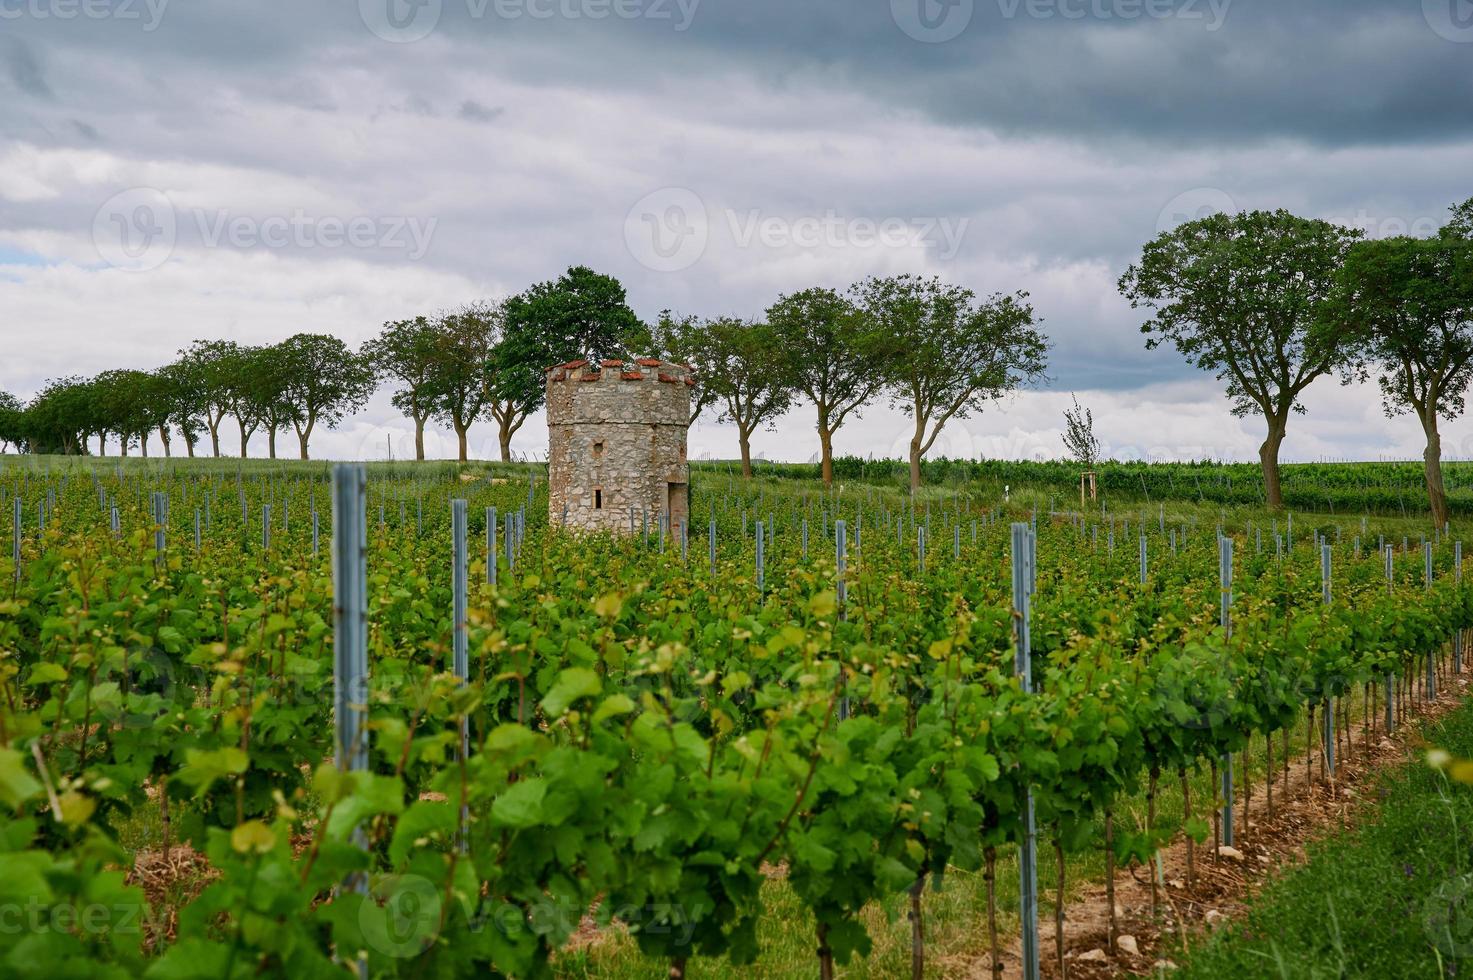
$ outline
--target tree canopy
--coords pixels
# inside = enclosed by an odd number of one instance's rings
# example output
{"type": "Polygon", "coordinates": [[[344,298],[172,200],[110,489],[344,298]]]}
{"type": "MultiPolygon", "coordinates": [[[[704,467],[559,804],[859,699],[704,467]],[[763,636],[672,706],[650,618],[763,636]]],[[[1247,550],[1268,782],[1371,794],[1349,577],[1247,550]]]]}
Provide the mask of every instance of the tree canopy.
{"type": "Polygon", "coordinates": [[[1132,306],[1155,311],[1141,328],[1150,350],[1170,342],[1192,364],[1223,379],[1235,416],[1261,415],[1267,420],[1268,434],[1260,450],[1268,506],[1282,508],[1278,458],[1290,412],[1304,412],[1300,396],[1312,381],[1335,370],[1346,357],[1345,330],[1321,315],[1340,268],[1360,232],[1321,220],[1300,218],[1283,210],[1214,215],[1188,222],[1153,239],[1119,280],[1119,289],[1132,306]]]}

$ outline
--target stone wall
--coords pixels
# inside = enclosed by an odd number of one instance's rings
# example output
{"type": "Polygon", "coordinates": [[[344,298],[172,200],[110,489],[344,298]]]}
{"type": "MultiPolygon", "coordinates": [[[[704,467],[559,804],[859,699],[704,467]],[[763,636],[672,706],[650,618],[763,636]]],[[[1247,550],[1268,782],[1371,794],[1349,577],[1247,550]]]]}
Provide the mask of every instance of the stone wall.
{"type": "Polygon", "coordinates": [[[581,360],[552,367],[547,371],[547,410],[549,430],[549,516],[551,524],[580,528],[630,532],[631,524],[639,530],[647,519],[653,532],[662,516],[670,514],[672,528],[687,518],[689,505],[686,442],[693,378],[688,367],[651,358],[630,362],[610,360],[595,366],[581,360]]]}

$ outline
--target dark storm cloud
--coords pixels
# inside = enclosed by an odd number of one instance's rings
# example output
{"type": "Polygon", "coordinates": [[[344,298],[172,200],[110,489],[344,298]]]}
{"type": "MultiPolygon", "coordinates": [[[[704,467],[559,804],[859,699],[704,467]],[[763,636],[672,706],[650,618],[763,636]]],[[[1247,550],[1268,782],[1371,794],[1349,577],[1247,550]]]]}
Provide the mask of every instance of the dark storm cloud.
{"type": "MultiPolygon", "coordinates": [[[[223,82],[250,87],[280,71],[309,75],[328,64],[365,57],[388,65],[447,48],[544,84],[637,88],[700,75],[748,74],[778,88],[840,87],[864,93],[877,102],[949,123],[1011,133],[1215,143],[1290,137],[1332,146],[1458,139],[1473,122],[1473,30],[1456,17],[1462,0],[901,0],[369,0],[339,4],[181,2],[161,4],[154,29],[146,31],[147,13],[137,21],[12,20],[11,32],[44,44],[104,47],[110,56],[128,55],[145,71],[165,71],[168,58],[208,65],[223,82]],[[369,28],[418,21],[430,26],[424,39],[401,44],[383,40],[369,28]]],[[[9,75],[22,90],[42,96],[48,88],[28,48],[11,43],[9,75]]]]}
{"type": "Polygon", "coordinates": [[[19,37],[7,37],[0,41],[0,56],[5,66],[7,76],[20,93],[45,99],[53,97],[33,48],[19,37]]]}
{"type": "MultiPolygon", "coordinates": [[[[0,19],[0,136],[25,143],[9,200],[0,181],[0,231],[20,228],[37,251],[78,230],[89,240],[97,206],[133,183],[156,184],[177,196],[181,263],[194,259],[196,216],[391,215],[438,221],[420,268],[500,289],[545,279],[578,262],[619,275],[643,316],[670,307],[693,313],[759,315],[778,293],[821,282],[839,288],[866,275],[921,270],[986,291],[1028,288],[1056,343],[1050,367],[1058,388],[1127,388],[1200,375],[1169,351],[1147,352],[1114,280],[1166,220],[1208,207],[1285,208],[1351,222],[1361,215],[1382,229],[1441,219],[1448,204],[1473,194],[1473,43],[1454,18],[1436,18],[1438,0],[704,0],[344,0],[334,3],[137,0],[140,19],[0,19]],[[738,246],[731,228],[752,214],[792,222],[818,218],[970,221],[956,255],[738,246]],[[708,210],[714,239],[701,261],[675,274],[651,271],[625,246],[625,217],[647,193],[690,187],[708,210]],[[76,149],[84,159],[48,162],[44,177],[27,182],[32,150],[76,149]]],[[[382,271],[405,269],[401,253],[385,249],[353,257],[382,271]]],[[[340,256],[322,249],[271,254],[306,264],[340,256]]]]}

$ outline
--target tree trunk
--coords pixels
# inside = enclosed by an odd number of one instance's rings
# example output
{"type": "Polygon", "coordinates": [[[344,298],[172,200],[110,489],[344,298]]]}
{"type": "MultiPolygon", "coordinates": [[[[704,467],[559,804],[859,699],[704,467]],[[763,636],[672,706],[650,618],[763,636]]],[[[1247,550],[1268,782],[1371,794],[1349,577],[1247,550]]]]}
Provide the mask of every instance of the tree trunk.
{"type": "Polygon", "coordinates": [[[1281,510],[1283,506],[1279,464],[1279,451],[1285,436],[1286,420],[1270,419],[1267,437],[1260,449],[1260,457],[1264,480],[1267,506],[1274,510],[1281,510]]]}
{"type": "Polygon", "coordinates": [[[458,423],[454,423],[454,427],[458,440],[458,461],[463,462],[468,461],[468,426],[463,426],[458,423]]]}
{"type": "Polygon", "coordinates": [[[743,478],[751,478],[753,474],[751,462],[750,433],[747,429],[739,425],[739,441],[743,478]]]}
{"type": "Polygon", "coordinates": [[[422,461],[425,459],[424,448],[424,433],[425,421],[421,418],[415,418],[415,443],[416,461],[422,461]]]}
{"type": "Polygon", "coordinates": [[[311,434],[316,421],[309,423],[306,428],[298,431],[300,455],[300,459],[305,461],[309,459],[308,447],[311,434]]]}
{"type": "Polygon", "coordinates": [[[1431,513],[1435,529],[1440,530],[1449,520],[1448,506],[1441,464],[1441,447],[1437,416],[1435,408],[1429,408],[1427,415],[1421,419],[1426,437],[1426,447],[1424,451],[1424,469],[1431,513]]]}
{"type": "MultiPolygon", "coordinates": [[[[121,446],[120,453],[121,457],[126,458],[128,455],[128,447],[129,439],[127,435],[120,433],[120,442],[121,446]]],[[[67,454],[71,454],[69,448],[67,454]]]]}
{"type": "Polygon", "coordinates": [[[141,456],[143,458],[148,458],[148,444],[147,431],[139,434],[139,444],[141,456]]]}
{"type": "Polygon", "coordinates": [[[197,438],[194,432],[187,430],[182,430],[186,445],[188,457],[192,459],[195,455],[197,438]]]}
{"type": "Polygon", "coordinates": [[[106,445],[106,432],[101,432],[98,434],[99,442],[99,457],[102,457],[106,455],[105,449],[106,445]]]}
{"type": "Polygon", "coordinates": [[[913,493],[921,486],[921,446],[922,440],[921,433],[918,427],[917,433],[910,442],[909,449],[910,486],[913,493]]]}
{"type": "Polygon", "coordinates": [[[506,416],[500,424],[498,433],[500,449],[501,462],[512,462],[511,447],[512,432],[509,424],[510,416],[506,416]]]}
{"type": "Polygon", "coordinates": [[[171,442],[169,429],[167,425],[159,427],[159,432],[163,446],[165,458],[171,457],[171,442]]]}
{"type": "Polygon", "coordinates": [[[277,458],[276,449],[276,440],[277,430],[273,427],[268,427],[268,457],[273,460],[277,458]]]}
{"type": "Polygon", "coordinates": [[[248,442],[249,437],[246,428],[242,422],[238,422],[241,440],[240,451],[240,458],[247,458],[248,442]]]}
{"type": "Polygon", "coordinates": [[[218,428],[218,423],[209,426],[209,431],[211,437],[213,456],[218,459],[221,455],[218,428]]]}
{"type": "Polygon", "coordinates": [[[833,485],[834,475],[832,444],[832,431],[820,430],[821,452],[821,474],[824,485],[829,486],[833,485]]]}
{"type": "Polygon", "coordinates": [[[820,406],[818,412],[818,420],[817,429],[821,446],[821,474],[824,485],[831,486],[833,482],[832,441],[833,429],[829,426],[828,411],[826,407],[820,406]]]}

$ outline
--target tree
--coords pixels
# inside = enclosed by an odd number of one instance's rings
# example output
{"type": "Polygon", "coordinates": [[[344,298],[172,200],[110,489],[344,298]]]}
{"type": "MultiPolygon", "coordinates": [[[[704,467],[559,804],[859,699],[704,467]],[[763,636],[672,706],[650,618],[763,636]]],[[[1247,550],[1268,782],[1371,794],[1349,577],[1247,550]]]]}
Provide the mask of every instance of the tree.
{"type": "Polygon", "coordinates": [[[0,389],[0,452],[6,452],[12,445],[19,451],[24,440],[23,432],[24,410],[23,404],[16,396],[0,389]]]}
{"type": "Polygon", "coordinates": [[[498,425],[502,460],[510,461],[510,439],[529,415],[544,404],[546,388],[545,369],[552,365],[577,360],[629,359],[649,351],[654,344],[649,330],[627,304],[625,289],[618,280],[583,266],[574,266],[556,280],[541,282],[504,303],[504,333],[492,351],[490,375],[493,396],[486,406],[498,425]]]}
{"type": "Polygon", "coordinates": [[[702,361],[705,351],[701,341],[705,325],[697,316],[673,314],[670,310],[663,310],[652,333],[653,350],[666,360],[692,368],[691,407],[687,425],[693,425],[699,417],[717,401],[717,393],[710,383],[711,371],[702,361]]]}
{"type": "Polygon", "coordinates": [[[795,388],[782,369],[782,357],[777,336],[771,326],[762,322],[750,322],[731,317],[721,317],[705,321],[693,334],[693,342],[697,343],[696,360],[707,373],[706,383],[722,410],[719,420],[737,425],[743,477],[752,476],[750,440],[754,433],[765,426],[770,428],[790,407],[795,388]]]}
{"type": "Polygon", "coordinates": [[[168,404],[168,422],[160,431],[167,456],[169,452],[168,426],[178,429],[185,441],[188,456],[193,459],[206,408],[202,395],[201,373],[196,365],[187,358],[182,358],[155,371],[161,396],[168,404]]]}
{"type": "Polygon", "coordinates": [[[1441,464],[1440,418],[1455,418],[1464,412],[1466,391],[1473,378],[1473,237],[1461,237],[1452,225],[1435,239],[1401,237],[1359,242],[1348,255],[1326,318],[1331,331],[1348,333],[1355,354],[1345,380],[1366,380],[1374,373],[1382,393],[1385,412],[1389,418],[1410,411],[1416,415],[1425,433],[1424,474],[1434,526],[1441,528],[1450,519],[1441,464]]]}
{"type": "MultiPolygon", "coordinates": [[[[180,362],[186,366],[206,427],[210,434],[213,457],[220,458],[219,428],[225,416],[231,413],[235,394],[234,382],[243,352],[241,347],[234,341],[197,341],[180,352],[180,362]]],[[[242,455],[244,455],[245,433],[242,425],[242,455]]]]}
{"type": "Polygon", "coordinates": [[[60,453],[69,455],[87,452],[85,440],[87,432],[93,431],[98,412],[93,383],[75,377],[50,380],[28,405],[24,413],[23,428],[27,451],[33,453],[60,453]]]}
{"type": "Polygon", "coordinates": [[[1066,448],[1074,459],[1086,470],[1092,469],[1098,460],[1100,452],[1100,441],[1094,436],[1092,413],[1088,408],[1080,407],[1076,397],[1071,396],[1074,408],[1065,410],[1065,429],[1063,440],[1066,448]]]}
{"type": "MultiPolygon", "coordinates": [[[[505,313],[504,304],[477,302],[437,317],[435,323],[437,353],[436,358],[434,416],[447,422],[455,432],[458,440],[458,460],[468,460],[468,429],[482,415],[493,396],[493,355],[503,335],[505,313]]],[[[503,459],[508,456],[504,443],[503,459]]]]}
{"type": "Polygon", "coordinates": [[[236,372],[233,386],[237,393],[237,405],[245,410],[256,423],[253,428],[264,429],[268,440],[268,458],[277,459],[277,433],[284,431],[292,423],[292,407],[288,390],[290,374],[293,369],[285,343],[275,345],[242,348],[238,355],[236,372]]]}
{"type": "Polygon", "coordinates": [[[273,356],[282,381],[283,393],[281,403],[299,439],[300,459],[308,459],[309,438],[317,425],[333,430],[347,416],[361,408],[371,395],[375,386],[374,374],[366,360],[350,350],[343,341],[330,335],[299,333],[278,345],[273,356]]]}
{"type": "Polygon", "coordinates": [[[366,361],[379,377],[392,379],[397,387],[390,400],[395,408],[407,415],[414,423],[416,460],[424,460],[424,428],[435,408],[436,355],[438,350],[436,332],[429,319],[420,315],[412,319],[387,322],[378,336],[366,344],[363,353],[366,361]]]}
{"type": "Polygon", "coordinates": [[[120,454],[126,458],[131,441],[138,439],[141,454],[147,457],[147,437],[154,429],[160,417],[160,411],[153,397],[152,378],[147,372],[131,369],[116,369],[103,372],[90,382],[90,393],[94,408],[90,422],[85,431],[110,431],[119,434],[121,445],[120,454]]]}
{"type": "Polygon", "coordinates": [[[833,483],[832,436],[845,420],[869,402],[885,381],[876,364],[888,358],[890,351],[884,350],[870,320],[846,297],[828,288],[811,288],[780,297],[767,311],[767,321],[771,326],[791,384],[815,404],[821,453],[821,472],[825,486],[833,483]]]}
{"type": "Polygon", "coordinates": [[[1304,412],[1299,395],[1317,378],[1334,370],[1345,359],[1345,331],[1316,328],[1340,267],[1360,232],[1319,220],[1301,218],[1280,210],[1214,215],[1185,223],[1146,244],[1140,260],[1119,279],[1119,290],[1133,305],[1157,311],[1141,328],[1148,350],[1170,341],[1192,364],[1225,380],[1234,416],[1262,415],[1269,430],[1260,451],[1268,507],[1283,508],[1278,458],[1291,412],[1304,412]]]}
{"type": "Polygon", "coordinates": [[[921,486],[921,460],[949,420],[965,418],[1007,393],[1042,379],[1049,342],[1038,329],[1026,293],[996,294],[981,300],[969,289],[907,274],[888,278],[871,277],[850,290],[892,352],[880,365],[892,402],[913,419],[914,429],[909,448],[911,490],[921,486]]]}
{"type": "Polygon", "coordinates": [[[260,388],[259,379],[265,360],[260,348],[231,344],[232,348],[215,363],[214,368],[226,375],[223,398],[229,413],[236,418],[240,436],[240,458],[247,458],[250,438],[263,423],[264,408],[271,403],[260,388]]]}

